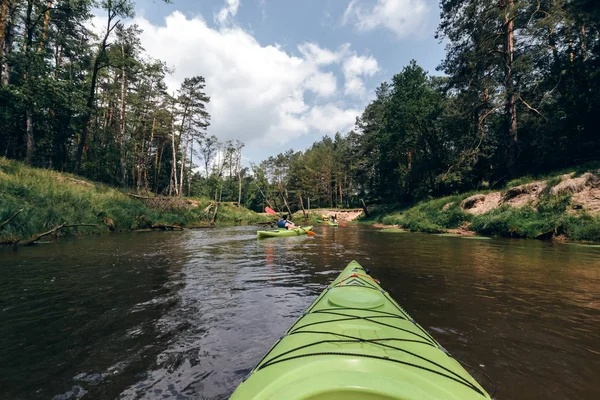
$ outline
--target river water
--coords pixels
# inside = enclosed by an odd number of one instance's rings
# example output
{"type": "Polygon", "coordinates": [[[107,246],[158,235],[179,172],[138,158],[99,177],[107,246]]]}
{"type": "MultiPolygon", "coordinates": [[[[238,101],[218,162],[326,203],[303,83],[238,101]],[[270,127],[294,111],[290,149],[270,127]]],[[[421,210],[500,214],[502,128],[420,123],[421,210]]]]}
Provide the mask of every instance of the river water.
{"type": "Polygon", "coordinates": [[[166,233],[117,234],[66,240],[17,251],[0,250],[0,399],[226,399],[251,368],[349,261],[356,259],[382,281],[382,286],[426,329],[461,362],[478,369],[477,378],[490,377],[494,383],[482,382],[488,389],[496,385],[495,399],[599,399],[600,391],[600,248],[506,239],[476,240],[420,234],[384,234],[370,227],[353,225],[343,228],[315,227],[319,235],[257,240],[254,227],[239,227],[166,233]]]}

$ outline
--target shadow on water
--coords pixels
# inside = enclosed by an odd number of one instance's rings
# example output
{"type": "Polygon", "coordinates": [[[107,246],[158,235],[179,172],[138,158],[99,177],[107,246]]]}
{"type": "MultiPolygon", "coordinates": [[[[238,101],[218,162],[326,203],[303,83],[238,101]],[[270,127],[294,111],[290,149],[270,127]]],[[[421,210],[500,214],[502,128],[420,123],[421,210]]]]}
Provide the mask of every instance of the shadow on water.
{"type": "Polygon", "coordinates": [[[461,361],[478,368],[495,379],[498,399],[597,399],[600,395],[596,379],[600,371],[600,249],[548,244],[535,241],[499,240],[478,241],[418,234],[389,235],[360,225],[342,228],[316,227],[317,237],[298,236],[257,241],[252,226],[173,233],[126,234],[70,240],[25,251],[0,253],[0,398],[27,398],[220,399],[228,397],[261,357],[352,258],[367,266],[394,298],[461,361]]]}

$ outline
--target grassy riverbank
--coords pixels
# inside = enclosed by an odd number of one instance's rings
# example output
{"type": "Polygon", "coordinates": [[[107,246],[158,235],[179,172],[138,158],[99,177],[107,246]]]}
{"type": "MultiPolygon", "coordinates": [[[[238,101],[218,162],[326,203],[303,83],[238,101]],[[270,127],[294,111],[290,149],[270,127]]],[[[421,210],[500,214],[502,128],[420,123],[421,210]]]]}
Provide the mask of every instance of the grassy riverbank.
{"type": "Polygon", "coordinates": [[[369,220],[389,225],[399,225],[409,230],[436,233],[448,232],[455,229],[459,232],[473,231],[483,235],[546,239],[554,238],[587,241],[600,242],[600,163],[595,163],[552,174],[541,178],[525,177],[511,182],[501,191],[480,191],[424,201],[407,208],[387,206],[377,208],[369,220]]]}
{"type": "MultiPolygon", "coordinates": [[[[60,229],[60,235],[106,232],[110,230],[121,231],[151,228],[158,225],[176,225],[186,227],[196,227],[209,225],[214,212],[214,205],[208,212],[204,212],[211,202],[207,198],[154,200],[133,198],[116,189],[71,175],[49,170],[28,167],[18,162],[0,158],[0,225],[19,212],[14,218],[0,228],[0,242],[12,242],[28,238],[32,235],[44,232],[63,224],[90,224],[97,225],[60,229]]],[[[242,207],[237,207],[230,203],[220,203],[218,210],[216,223],[220,225],[235,224],[244,224],[265,221],[265,217],[242,207]]]]}

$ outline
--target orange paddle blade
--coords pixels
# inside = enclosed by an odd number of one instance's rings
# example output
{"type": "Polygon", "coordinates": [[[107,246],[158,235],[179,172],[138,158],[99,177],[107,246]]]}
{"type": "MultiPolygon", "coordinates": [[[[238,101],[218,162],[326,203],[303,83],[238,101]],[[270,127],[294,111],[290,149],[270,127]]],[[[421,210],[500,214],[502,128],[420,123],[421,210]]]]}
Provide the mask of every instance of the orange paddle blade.
{"type": "Polygon", "coordinates": [[[269,207],[265,207],[265,212],[267,212],[268,214],[275,215],[279,215],[274,210],[269,207]]]}

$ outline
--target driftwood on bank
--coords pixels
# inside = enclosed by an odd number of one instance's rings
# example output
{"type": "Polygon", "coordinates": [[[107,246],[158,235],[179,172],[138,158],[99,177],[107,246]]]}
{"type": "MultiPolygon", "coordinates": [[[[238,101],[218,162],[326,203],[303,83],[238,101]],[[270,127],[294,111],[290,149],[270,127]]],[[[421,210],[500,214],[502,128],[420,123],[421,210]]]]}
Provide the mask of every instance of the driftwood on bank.
{"type": "Polygon", "coordinates": [[[29,239],[25,240],[18,240],[13,243],[16,246],[29,246],[34,244],[43,237],[47,236],[54,233],[63,228],[67,228],[83,226],[93,227],[97,227],[97,224],[61,224],[57,226],[46,232],[41,233],[32,235],[29,239]]]}
{"type": "Polygon", "coordinates": [[[140,199],[149,200],[155,200],[166,199],[170,199],[170,197],[153,197],[143,196],[131,193],[127,193],[128,196],[140,199]]]}
{"type": "Polygon", "coordinates": [[[20,213],[25,209],[21,209],[19,210],[5,221],[1,223],[0,224],[0,230],[6,225],[20,213]]]}
{"type": "Polygon", "coordinates": [[[183,227],[178,225],[160,224],[154,224],[150,227],[154,230],[164,230],[162,231],[169,230],[184,230],[184,228],[183,227]]]}

